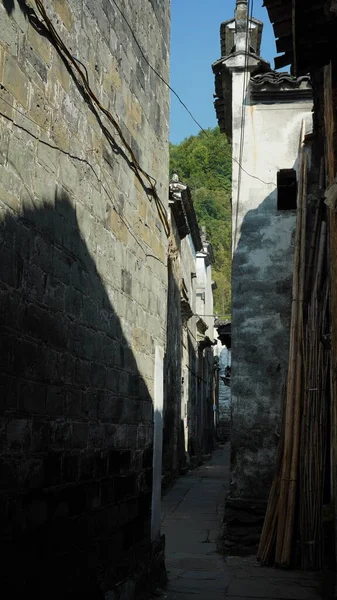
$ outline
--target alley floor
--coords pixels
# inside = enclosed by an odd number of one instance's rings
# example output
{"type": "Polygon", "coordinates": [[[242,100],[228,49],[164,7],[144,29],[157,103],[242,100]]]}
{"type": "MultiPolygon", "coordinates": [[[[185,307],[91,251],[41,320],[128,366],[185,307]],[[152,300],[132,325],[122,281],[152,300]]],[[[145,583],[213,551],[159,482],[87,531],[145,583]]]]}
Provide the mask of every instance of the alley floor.
{"type": "Polygon", "coordinates": [[[162,506],[162,531],[166,536],[166,564],[169,582],[163,596],[168,600],[276,600],[320,600],[316,575],[312,573],[289,571],[282,571],[271,568],[261,568],[254,557],[224,557],[217,553],[217,540],[222,522],[225,496],[229,481],[229,444],[215,451],[211,461],[181,477],[163,499],[162,506]]]}

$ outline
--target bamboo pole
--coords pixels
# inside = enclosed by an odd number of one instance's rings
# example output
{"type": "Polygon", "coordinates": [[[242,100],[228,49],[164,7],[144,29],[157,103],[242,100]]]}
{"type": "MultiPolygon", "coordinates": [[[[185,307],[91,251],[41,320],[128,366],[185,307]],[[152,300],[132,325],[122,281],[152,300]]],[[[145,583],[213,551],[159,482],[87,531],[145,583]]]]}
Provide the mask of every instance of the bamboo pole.
{"type": "Polygon", "coordinates": [[[302,403],[302,383],[303,339],[303,316],[305,276],[306,230],[306,214],[307,170],[307,154],[303,149],[301,188],[299,196],[301,204],[300,206],[301,214],[300,257],[299,286],[298,316],[297,321],[298,325],[297,338],[296,377],[293,417],[293,444],[290,471],[290,477],[288,493],[288,504],[287,517],[281,559],[281,566],[289,566],[291,560],[292,550],[292,544],[296,502],[299,459],[299,449],[302,403]]]}
{"type": "MultiPolygon", "coordinates": [[[[293,279],[293,289],[291,319],[290,338],[289,361],[287,385],[284,452],[281,479],[279,505],[279,514],[275,558],[276,565],[283,565],[285,558],[283,551],[284,542],[288,543],[289,535],[287,520],[288,518],[289,486],[293,461],[294,441],[297,443],[297,438],[294,440],[293,420],[295,411],[296,393],[298,383],[296,378],[297,366],[297,362],[299,358],[298,346],[299,342],[299,322],[301,311],[300,303],[301,289],[301,284],[300,277],[302,272],[301,265],[303,245],[302,236],[303,238],[303,178],[305,162],[303,144],[305,129],[305,125],[303,121],[301,135],[301,146],[300,177],[298,199],[298,211],[295,244],[295,249],[293,279]]],[[[293,510],[293,498],[291,498],[291,510],[293,510]]],[[[296,431],[298,426],[296,422],[296,431]]]]}

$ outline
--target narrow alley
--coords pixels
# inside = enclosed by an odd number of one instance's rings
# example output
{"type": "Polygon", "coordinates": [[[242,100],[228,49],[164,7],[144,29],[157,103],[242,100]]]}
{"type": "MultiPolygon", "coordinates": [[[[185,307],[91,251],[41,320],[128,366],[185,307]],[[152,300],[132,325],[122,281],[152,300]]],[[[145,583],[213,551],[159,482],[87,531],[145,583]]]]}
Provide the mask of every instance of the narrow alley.
{"type": "Polygon", "coordinates": [[[225,497],[229,483],[230,445],[215,451],[211,461],[181,477],[162,500],[162,532],[166,537],[166,565],[168,577],[168,585],[164,595],[165,600],[221,600],[250,600],[320,600],[318,579],[315,573],[309,572],[288,571],[261,567],[254,556],[244,557],[224,556],[217,552],[218,538],[221,531],[225,497]]]}

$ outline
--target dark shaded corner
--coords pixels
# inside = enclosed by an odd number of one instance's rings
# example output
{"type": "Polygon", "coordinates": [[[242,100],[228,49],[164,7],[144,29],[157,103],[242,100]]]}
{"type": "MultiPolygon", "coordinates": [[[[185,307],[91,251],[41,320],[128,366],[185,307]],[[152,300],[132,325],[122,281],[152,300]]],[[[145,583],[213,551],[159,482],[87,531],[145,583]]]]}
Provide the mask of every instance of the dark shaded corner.
{"type": "Polygon", "coordinates": [[[179,409],[181,405],[182,382],[181,359],[181,327],[180,292],[174,275],[175,263],[175,259],[169,256],[168,261],[168,289],[167,300],[166,349],[164,359],[164,399],[163,422],[163,489],[169,487],[178,475],[181,458],[181,433],[179,409]]]}
{"type": "MultiPolygon", "coordinates": [[[[163,551],[154,557],[150,539],[152,469],[152,408],[150,395],[144,380],[138,371],[136,361],[78,225],[76,213],[65,191],[58,191],[53,202],[33,200],[18,219],[7,213],[0,225],[1,261],[0,265],[1,345],[0,355],[1,441],[1,516],[3,533],[1,542],[3,559],[2,592],[7,599],[20,597],[23,593],[35,598],[101,598],[118,583],[137,571],[134,587],[137,599],[149,581],[149,556],[159,574],[163,567],[163,551]]],[[[7,1],[5,9],[10,10],[12,3],[7,1]]]]}

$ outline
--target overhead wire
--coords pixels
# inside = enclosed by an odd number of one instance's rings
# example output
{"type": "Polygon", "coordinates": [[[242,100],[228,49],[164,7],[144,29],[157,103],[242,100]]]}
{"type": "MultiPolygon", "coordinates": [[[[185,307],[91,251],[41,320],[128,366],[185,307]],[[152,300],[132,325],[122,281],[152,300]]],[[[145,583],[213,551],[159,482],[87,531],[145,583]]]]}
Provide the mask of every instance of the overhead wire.
{"type": "Polygon", "coordinates": [[[180,103],[188,113],[196,124],[203,132],[207,134],[207,131],[201,126],[187,106],[183,101],[179,95],[162,76],[158,71],[150,62],[144,52],[137,38],[131,25],[123,12],[115,0],[111,0],[121,15],[128,27],[134,40],[149,68],[153,71],[169,90],[173,93],[180,103]]]}
{"type": "MultiPolygon", "coordinates": [[[[116,129],[124,145],[127,149],[132,159],[132,165],[139,179],[143,176],[148,182],[167,236],[171,233],[166,209],[157,192],[156,187],[156,180],[140,166],[118,123],[107,109],[105,109],[91,89],[87,69],[84,63],[78,58],[71,54],[57,32],[48,16],[44,6],[42,0],[35,0],[36,5],[44,21],[49,34],[55,43],[57,48],[73,65],[81,79],[85,90],[92,100],[108,119],[116,129]],[[85,74],[82,72],[77,63],[83,67],[85,74]]],[[[111,0],[119,12],[126,23],[139,50],[144,59],[151,69],[176,97],[200,129],[205,135],[209,135],[208,131],[203,128],[183,101],[179,95],[166,81],[158,71],[151,64],[138,41],[130,24],[123,12],[115,0],[111,0]]],[[[242,162],[228,154],[234,163],[238,164],[239,168],[249,176],[267,185],[274,185],[274,182],[267,182],[257,176],[250,173],[242,166],[242,162]]]]}
{"type": "MultiPolygon", "coordinates": [[[[198,122],[189,108],[183,101],[180,96],[164,78],[159,72],[150,62],[136,36],[131,25],[122,10],[117,4],[116,0],[111,0],[121,15],[127,25],[136,44],[142,56],[149,67],[172,93],[175,95],[181,104],[199,128],[205,135],[209,135],[208,131],[198,122]]],[[[266,185],[275,185],[274,182],[269,182],[264,180],[259,177],[248,172],[237,159],[232,156],[232,154],[226,155],[241,168],[240,169],[250,177],[261,182],[266,185]]],[[[68,52],[69,58],[81,64],[85,70],[85,77],[88,87],[90,87],[89,83],[88,72],[82,61],[68,52]]],[[[131,148],[127,143],[119,127],[117,130],[121,138],[134,160],[137,165],[137,161],[133,153],[131,148]]],[[[38,7],[41,6],[43,11],[42,15],[44,19],[48,18],[49,23],[52,25],[48,17],[44,8],[41,0],[35,0],[38,7]],[[44,17],[43,14],[47,16],[44,17]]],[[[80,69],[76,68],[83,79],[84,76],[80,69]]],[[[159,198],[159,201],[166,215],[166,210],[159,198]]],[[[57,36],[63,45],[64,45],[61,39],[54,28],[53,28],[57,36]]],[[[146,173],[146,176],[150,177],[154,182],[155,180],[153,177],[146,173]]],[[[140,169],[145,175],[141,168],[140,169]]]]}
{"type": "Polygon", "coordinates": [[[78,64],[78,59],[75,59],[62,40],[48,16],[44,6],[42,0],[35,0],[37,8],[44,21],[46,27],[52,39],[56,45],[62,56],[68,60],[72,64],[80,78],[82,84],[87,94],[114,127],[128,152],[131,158],[133,167],[137,176],[143,184],[143,176],[150,187],[151,192],[156,204],[158,212],[168,238],[170,234],[170,227],[167,215],[166,209],[158,194],[156,187],[156,180],[146,171],[140,165],[130,145],[126,139],[119,124],[109,111],[102,105],[100,101],[94,93],[91,88],[87,78],[87,71],[85,75],[78,64]]]}
{"type": "MultiPolygon", "coordinates": [[[[136,44],[142,56],[151,70],[155,73],[165,86],[171,91],[193,120],[202,132],[207,136],[209,136],[209,132],[200,124],[186,104],[182,100],[180,95],[170,85],[150,62],[143,50],[137,38],[131,25],[122,10],[117,4],[116,0],[111,0],[118,10],[127,25],[136,44]]],[[[257,176],[252,174],[245,170],[240,162],[231,155],[228,154],[234,163],[235,162],[239,166],[241,170],[245,172],[248,176],[254,179],[258,180],[266,185],[273,185],[275,182],[267,182],[257,176]]]]}

